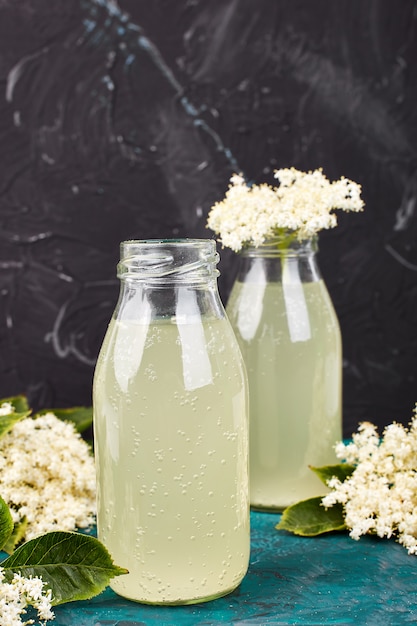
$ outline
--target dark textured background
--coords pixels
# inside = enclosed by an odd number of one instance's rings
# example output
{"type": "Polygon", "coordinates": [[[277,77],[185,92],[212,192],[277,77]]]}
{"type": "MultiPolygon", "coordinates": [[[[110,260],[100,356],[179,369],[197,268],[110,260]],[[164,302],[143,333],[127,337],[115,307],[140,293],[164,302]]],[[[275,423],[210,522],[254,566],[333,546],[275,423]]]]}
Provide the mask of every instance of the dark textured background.
{"type": "MultiPolygon", "coordinates": [[[[212,236],[204,227],[210,204],[223,196],[231,173],[241,169],[250,180],[271,182],[274,168],[292,166],[306,170],[322,166],[331,180],[344,175],[362,183],[366,209],[363,214],[341,216],[339,227],[320,237],[320,263],[340,320],[344,342],[344,414],[346,435],[363,419],[370,419],[381,425],[394,420],[408,422],[417,398],[417,2],[384,0],[302,0],[119,0],[0,0],[0,397],[24,392],[34,407],[90,404],[94,363],[119,290],[115,274],[119,242],[126,238],[212,236]]],[[[220,287],[226,301],[235,268],[235,256],[222,252],[220,287]]]]}

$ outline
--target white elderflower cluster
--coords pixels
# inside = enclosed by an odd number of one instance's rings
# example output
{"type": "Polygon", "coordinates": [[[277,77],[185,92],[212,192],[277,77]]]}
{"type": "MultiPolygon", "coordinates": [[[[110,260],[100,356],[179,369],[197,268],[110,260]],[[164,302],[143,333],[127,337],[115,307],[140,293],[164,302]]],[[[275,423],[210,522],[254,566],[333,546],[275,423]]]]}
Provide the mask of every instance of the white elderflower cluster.
{"type": "Polygon", "coordinates": [[[335,227],[338,223],[333,210],[358,211],[363,209],[364,204],[360,196],[362,186],[344,177],[337,181],[330,182],[320,169],[305,173],[294,168],[275,170],[275,176],[280,182],[279,188],[264,184],[248,186],[241,175],[235,174],[231,177],[231,182],[223,200],[213,205],[208,216],[207,227],[218,234],[223,245],[239,253],[243,246],[250,244],[257,247],[263,243],[266,239],[285,231],[295,234],[299,240],[311,238],[321,230],[335,227]]]}
{"type": "Polygon", "coordinates": [[[51,605],[52,599],[51,589],[44,590],[44,583],[42,579],[38,577],[25,578],[16,572],[11,582],[5,582],[4,571],[0,566],[0,624],[10,626],[19,626],[33,624],[35,623],[33,619],[22,621],[22,617],[27,613],[27,607],[31,606],[36,609],[38,618],[43,625],[49,620],[53,620],[54,616],[51,605]]]}
{"type": "Polygon", "coordinates": [[[339,443],[336,448],[337,457],[355,466],[353,474],[342,482],[334,477],[327,484],[333,490],[323,498],[322,503],[326,508],[338,503],[343,505],[346,525],[350,531],[350,535],[354,540],[367,533],[373,533],[381,537],[396,537],[400,544],[407,548],[409,554],[417,554],[417,405],[409,429],[398,423],[393,423],[386,427],[380,440],[375,425],[368,423],[362,423],[349,444],[339,443]]]}
{"type": "MultiPolygon", "coordinates": [[[[87,527],[93,523],[96,507],[95,499],[96,483],[94,461],[88,445],[77,432],[73,424],[59,419],[52,412],[36,418],[28,417],[14,424],[13,428],[0,439],[0,494],[9,506],[15,524],[26,518],[27,524],[25,535],[26,540],[53,530],[68,531],[87,527]]],[[[5,403],[0,408],[0,415],[6,415],[13,412],[13,407],[5,403]]]]}

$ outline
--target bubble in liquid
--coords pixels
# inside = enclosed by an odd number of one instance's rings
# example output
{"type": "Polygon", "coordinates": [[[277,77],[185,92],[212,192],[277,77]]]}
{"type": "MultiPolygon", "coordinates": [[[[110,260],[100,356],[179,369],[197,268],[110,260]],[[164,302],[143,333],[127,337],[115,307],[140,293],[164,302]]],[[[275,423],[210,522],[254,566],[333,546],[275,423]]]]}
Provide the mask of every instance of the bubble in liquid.
{"type": "Polygon", "coordinates": [[[219,574],[219,579],[222,580],[225,576],[227,572],[228,571],[224,570],[220,573],[222,574],[219,574]]]}

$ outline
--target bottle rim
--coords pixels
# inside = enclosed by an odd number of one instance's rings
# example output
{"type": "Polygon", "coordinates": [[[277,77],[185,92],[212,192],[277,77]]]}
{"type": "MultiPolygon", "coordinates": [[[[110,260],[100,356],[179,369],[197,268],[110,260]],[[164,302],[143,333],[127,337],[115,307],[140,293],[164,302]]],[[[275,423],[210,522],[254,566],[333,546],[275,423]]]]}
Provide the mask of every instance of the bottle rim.
{"type": "Polygon", "coordinates": [[[132,245],[152,245],[167,244],[175,246],[178,245],[195,245],[199,244],[204,245],[216,245],[216,241],[214,239],[206,238],[153,238],[149,239],[128,239],[121,242],[119,246],[132,245]]]}
{"type": "Polygon", "coordinates": [[[120,261],[117,267],[117,276],[123,280],[138,280],[161,283],[171,282],[206,282],[210,279],[216,279],[219,273],[216,267],[219,260],[219,255],[216,249],[216,243],[214,239],[183,238],[174,239],[134,239],[121,242],[120,247],[120,261]]]}

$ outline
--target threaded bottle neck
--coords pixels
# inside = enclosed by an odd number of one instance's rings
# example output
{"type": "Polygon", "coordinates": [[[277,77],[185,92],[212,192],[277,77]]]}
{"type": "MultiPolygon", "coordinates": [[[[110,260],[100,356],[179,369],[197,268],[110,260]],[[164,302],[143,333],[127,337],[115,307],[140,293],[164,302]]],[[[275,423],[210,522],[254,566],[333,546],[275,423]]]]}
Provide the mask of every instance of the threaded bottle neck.
{"type": "Polygon", "coordinates": [[[154,240],[132,240],[122,242],[120,246],[120,261],[117,267],[117,274],[120,279],[126,281],[138,281],[161,285],[177,283],[191,283],[196,284],[210,282],[216,279],[219,273],[216,267],[219,259],[214,240],[204,239],[156,239],[154,240]]]}

